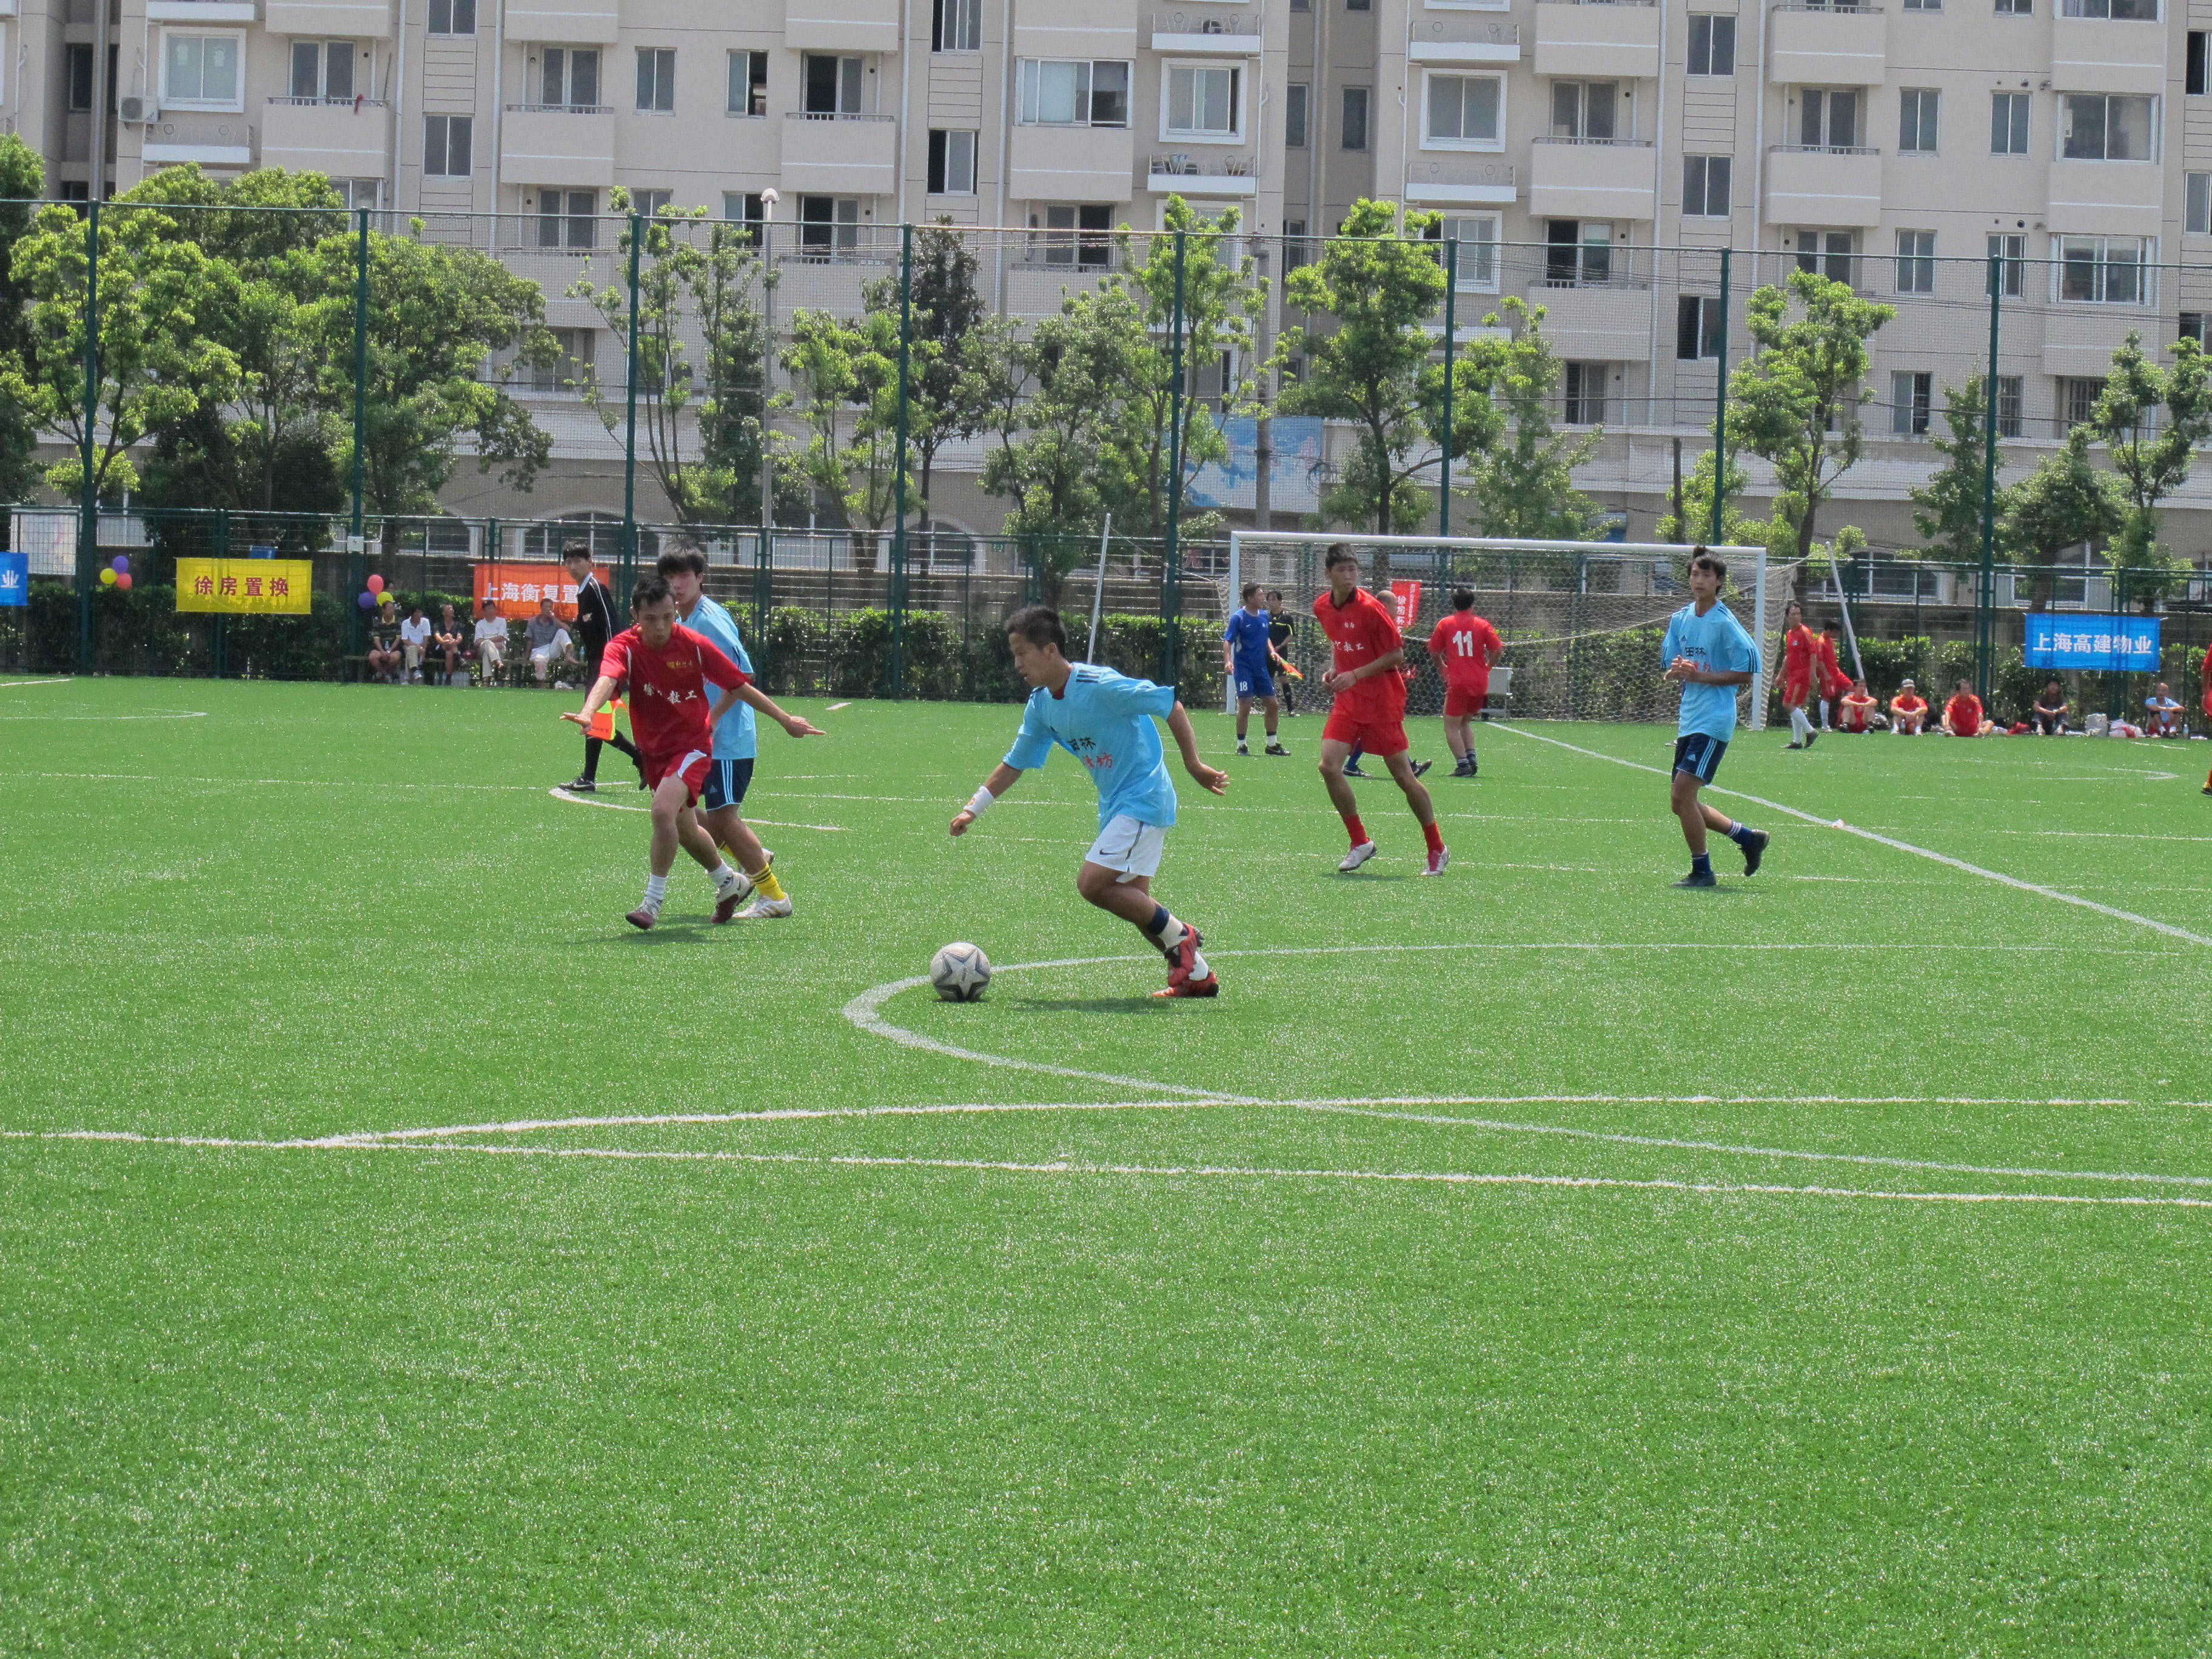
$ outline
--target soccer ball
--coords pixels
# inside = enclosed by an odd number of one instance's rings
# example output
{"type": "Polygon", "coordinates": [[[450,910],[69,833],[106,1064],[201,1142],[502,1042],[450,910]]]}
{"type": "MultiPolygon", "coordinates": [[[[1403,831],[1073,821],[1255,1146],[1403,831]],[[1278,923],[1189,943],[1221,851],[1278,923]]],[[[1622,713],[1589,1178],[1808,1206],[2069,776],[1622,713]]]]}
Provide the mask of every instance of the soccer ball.
{"type": "Polygon", "coordinates": [[[963,1003],[980,1000],[989,982],[992,969],[986,954],[972,943],[955,942],[940,948],[933,957],[929,978],[942,1000],[963,1003]]]}

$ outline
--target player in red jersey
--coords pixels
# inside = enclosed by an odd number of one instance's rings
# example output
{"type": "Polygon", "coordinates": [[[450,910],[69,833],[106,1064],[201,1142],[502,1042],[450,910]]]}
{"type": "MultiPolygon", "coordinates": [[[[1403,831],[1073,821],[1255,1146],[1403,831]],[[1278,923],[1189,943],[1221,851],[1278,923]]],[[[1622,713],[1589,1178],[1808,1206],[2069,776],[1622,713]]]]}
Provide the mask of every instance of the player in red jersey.
{"type": "Polygon", "coordinates": [[[1354,872],[1377,851],[1358,815],[1355,794],[1343,773],[1355,744],[1382,757],[1423,828],[1428,848],[1424,875],[1439,875],[1449,861],[1430,796],[1414,773],[1402,724],[1406,699],[1403,637],[1389,608],[1358,586],[1358,559],[1347,544],[1332,544],[1324,560],[1330,589],[1316,599],[1312,611],[1334,647],[1334,666],[1321,684],[1334,698],[1323,732],[1319,767],[1330,798],[1344,821],[1352,845],[1338,870],[1354,872]]]}
{"type": "Polygon", "coordinates": [[[1446,689],[1443,712],[1446,738],[1455,760],[1454,776],[1474,777],[1479,772],[1472,737],[1473,722],[1486,705],[1491,667],[1503,657],[1504,644],[1492,623],[1472,611],[1476,595],[1471,588],[1460,588],[1452,594],[1453,612],[1439,621],[1427,644],[1428,653],[1438,662],[1446,689]]]}
{"type": "Polygon", "coordinates": [[[796,737],[823,734],[805,720],[781,711],[714,642],[678,623],[676,605],[668,581],[656,574],[641,578],[632,593],[633,625],[609,641],[582,709],[562,717],[589,729],[592,715],[628,681],[631,726],[646,786],[653,791],[650,871],[644,902],[625,919],[641,930],[653,927],[665,900],[666,881],[679,845],[708,872],[718,891],[714,921],[726,921],[747,889],[744,879],[729,866],[696,814],[696,806],[710,764],[713,725],[735,702],[743,701],[796,737]],[[723,691],[710,707],[706,688],[710,683],[723,691]]]}
{"type": "Polygon", "coordinates": [[[1790,750],[1809,749],[1816,735],[1803,709],[1810,696],[1820,637],[1804,623],[1802,608],[1794,599],[1785,606],[1784,623],[1784,659],[1780,701],[1790,719],[1791,741],[1785,746],[1790,750]]]}
{"type": "Polygon", "coordinates": [[[1824,626],[1817,640],[1816,671],[1820,682],[1821,731],[1831,731],[1831,714],[1832,707],[1850,688],[1851,680],[1842,673],[1838,655],[1837,625],[1832,623],[1824,626]]]}

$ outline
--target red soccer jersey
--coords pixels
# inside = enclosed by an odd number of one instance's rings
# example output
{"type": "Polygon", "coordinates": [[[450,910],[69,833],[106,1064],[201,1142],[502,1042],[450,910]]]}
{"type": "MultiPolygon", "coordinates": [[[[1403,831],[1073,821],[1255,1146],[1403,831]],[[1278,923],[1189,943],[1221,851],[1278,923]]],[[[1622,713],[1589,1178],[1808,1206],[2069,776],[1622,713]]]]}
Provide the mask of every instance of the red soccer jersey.
{"type": "Polygon", "coordinates": [[[1841,717],[1845,731],[1863,732],[1868,729],[1870,717],[1878,706],[1875,700],[1870,696],[1862,699],[1851,695],[1845,695],[1841,702],[1841,717]]]}
{"type": "MultiPolygon", "coordinates": [[[[1402,647],[1402,636],[1389,608],[1364,589],[1355,588],[1350,599],[1340,608],[1330,592],[1322,592],[1314,603],[1313,612],[1334,647],[1334,671],[1341,675],[1362,668],[1402,647]]],[[[1334,708],[1351,718],[1381,722],[1401,720],[1406,702],[1405,677],[1399,672],[1376,673],[1334,692],[1334,708]]]]}
{"type": "Polygon", "coordinates": [[[1438,623],[1427,644],[1430,655],[1439,662],[1447,689],[1472,692],[1486,691],[1491,666],[1503,655],[1503,641],[1488,621],[1469,611],[1449,614],[1438,623]]]}
{"type": "Polygon", "coordinates": [[[1808,687],[1819,636],[1802,624],[1786,633],[1784,640],[1784,680],[1786,686],[1808,687]]]}
{"type": "Polygon", "coordinates": [[[1850,684],[1850,679],[1841,674],[1833,639],[1823,634],[1817,640],[1817,659],[1820,667],[1823,696],[1833,697],[1850,684]]]}
{"type": "Polygon", "coordinates": [[[1984,708],[1978,697],[1969,694],[1955,694],[1947,703],[1945,720],[1954,735],[1978,735],[1984,718],[1984,708]]]}
{"type": "Polygon", "coordinates": [[[666,647],[657,651],[645,643],[637,627],[627,629],[610,641],[599,665],[600,675],[629,681],[630,722],[635,740],[644,755],[666,760],[695,749],[705,753],[712,749],[708,683],[726,690],[748,684],[750,678],[710,639],[678,624],[666,647]]]}

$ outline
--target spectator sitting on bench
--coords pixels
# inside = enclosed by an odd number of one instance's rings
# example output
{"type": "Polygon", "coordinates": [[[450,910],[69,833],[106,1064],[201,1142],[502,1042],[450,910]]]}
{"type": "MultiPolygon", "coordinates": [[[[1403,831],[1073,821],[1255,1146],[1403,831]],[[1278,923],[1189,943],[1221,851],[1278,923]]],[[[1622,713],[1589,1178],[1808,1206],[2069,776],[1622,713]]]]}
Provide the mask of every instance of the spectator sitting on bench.
{"type": "Polygon", "coordinates": [[[2146,730],[2151,736],[2163,738],[2179,738],[2184,735],[2183,705],[2171,697],[2167,683],[2160,683],[2152,696],[2146,700],[2146,730]]]}
{"type": "Polygon", "coordinates": [[[490,687],[504,670],[509,626],[506,619],[499,615],[496,602],[489,597],[479,602],[479,615],[474,627],[474,640],[482,685],[490,687]]]}
{"type": "Polygon", "coordinates": [[[1914,681],[1908,678],[1904,680],[1899,693],[1890,702],[1891,728],[1893,734],[1919,735],[1923,732],[1929,708],[1928,702],[1917,694],[1914,681]]]}
{"type": "Polygon", "coordinates": [[[434,627],[430,641],[432,655],[443,662],[442,678],[448,684],[455,674],[461,672],[461,665],[467,653],[467,638],[451,603],[441,603],[440,618],[434,627]]]}
{"type": "Polygon", "coordinates": [[[419,678],[422,665],[428,653],[432,628],[421,604],[411,606],[406,621],[400,627],[400,645],[405,677],[410,683],[419,678]]]}
{"type": "Polygon", "coordinates": [[[2067,699],[2060,682],[2054,678],[2048,682],[2033,705],[2032,715],[2034,732],[2042,735],[2063,735],[2066,730],[2067,699]]]}
{"type": "Polygon", "coordinates": [[[1866,733],[1887,723],[1879,711],[1879,704],[1868,690],[1865,680],[1862,678],[1854,680],[1840,701],[1838,715],[1840,729],[1847,733],[1866,733]]]}
{"type": "Polygon", "coordinates": [[[1960,678],[1956,690],[1947,704],[1944,719],[1945,728],[1952,735],[1959,737],[1977,737],[1988,734],[1995,729],[1993,722],[1986,717],[1983,704],[1974,694],[1967,679],[1960,678]]]}
{"type": "MultiPolygon", "coordinates": [[[[541,599],[539,612],[528,623],[526,630],[530,664],[538,684],[544,685],[558,668],[569,659],[570,635],[556,614],[553,599],[541,599]]],[[[554,678],[553,683],[562,690],[568,688],[565,679],[554,678]]]]}
{"type": "Polygon", "coordinates": [[[386,598],[371,624],[367,663],[372,679],[397,684],[403,659],[399,646],[399,635],[402,624],[394,600],[386,598]]]}

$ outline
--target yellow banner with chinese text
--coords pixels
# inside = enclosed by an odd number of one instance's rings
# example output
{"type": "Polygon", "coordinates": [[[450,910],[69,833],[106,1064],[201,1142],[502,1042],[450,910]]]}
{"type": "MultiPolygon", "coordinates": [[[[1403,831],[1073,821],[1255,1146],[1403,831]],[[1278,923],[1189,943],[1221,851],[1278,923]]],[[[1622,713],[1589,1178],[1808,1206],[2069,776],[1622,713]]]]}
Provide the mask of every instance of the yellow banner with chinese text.
{"type": "Polygon", "coordinates": [[[310,561],[244,558],[180,558],[177,560],[176,594],[178,611],[230,614],[308,615],[311,608],[312,565],[310,561]]]}

